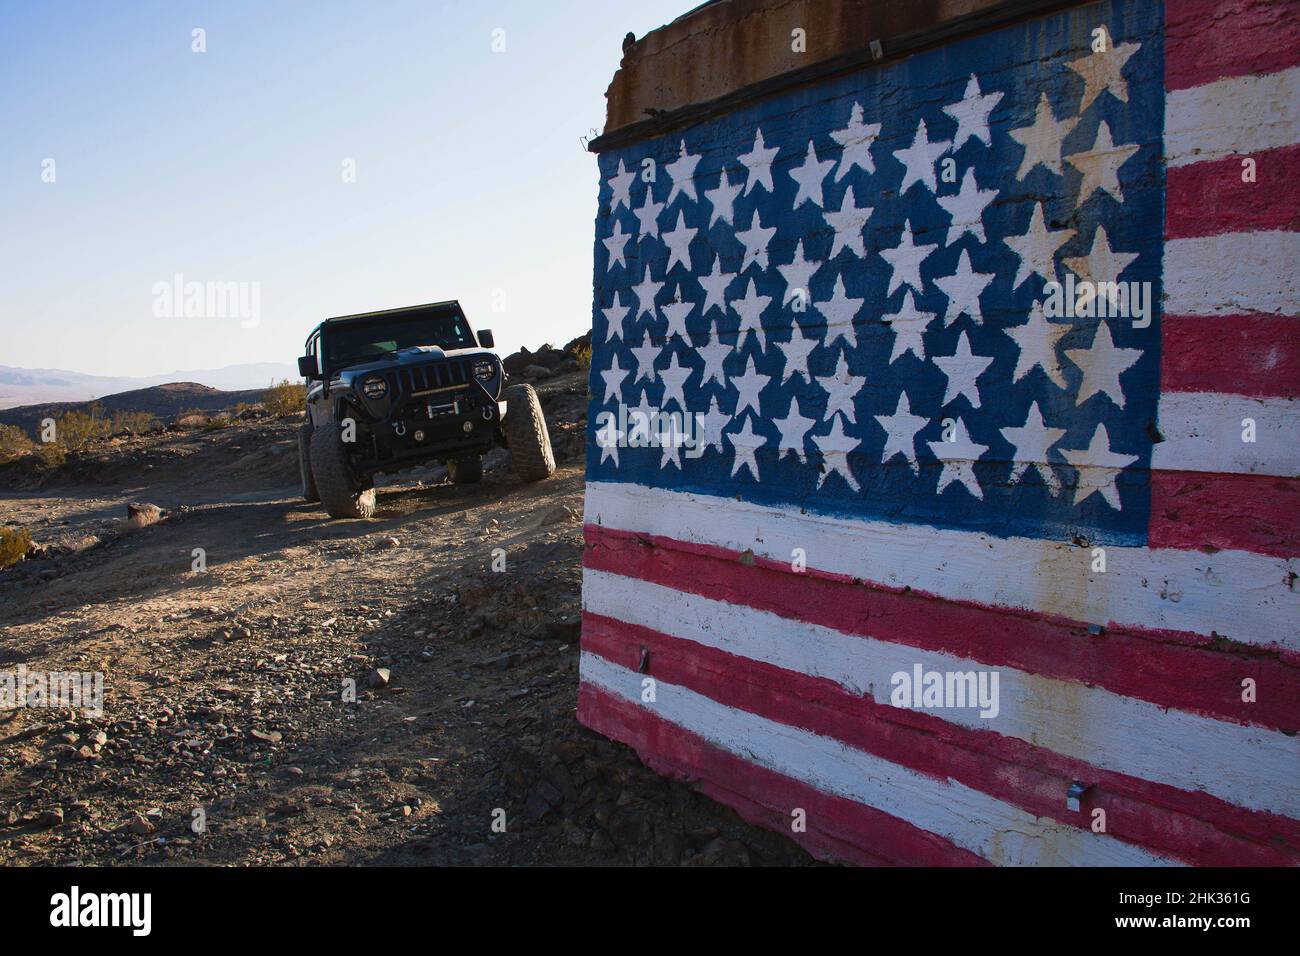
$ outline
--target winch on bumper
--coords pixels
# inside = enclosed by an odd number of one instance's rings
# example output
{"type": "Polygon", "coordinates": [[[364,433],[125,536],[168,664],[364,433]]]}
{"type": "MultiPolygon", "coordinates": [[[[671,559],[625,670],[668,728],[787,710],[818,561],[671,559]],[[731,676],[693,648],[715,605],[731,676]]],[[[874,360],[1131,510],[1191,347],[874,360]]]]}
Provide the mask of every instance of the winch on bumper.
{"type": "Polygon", "coordinates": [[[371,426],[372,432],[386,436],[377,445],[390,451],[388,458],[401,459],[418,456],[436,456],[439,452],[480,450],[484,452],[498,441],[500,424],[506,410],[505,401],[494,401],[485,395],[466,392],[450,396],[422,396],[404,404],[390,419],[371,426]]]}

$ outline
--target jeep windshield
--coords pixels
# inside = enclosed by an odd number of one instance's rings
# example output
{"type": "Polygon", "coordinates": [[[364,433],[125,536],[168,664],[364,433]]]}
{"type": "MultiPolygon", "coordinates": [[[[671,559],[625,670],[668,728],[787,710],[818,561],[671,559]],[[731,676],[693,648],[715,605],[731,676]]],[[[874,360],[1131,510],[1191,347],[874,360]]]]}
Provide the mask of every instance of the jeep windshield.
{"type": "Polygon", "coordinates": [[[457,312],[423,313],[416,312],[408,315],[380,317],[344,323],[329,327],[324,336],[326,364],[329,369],[338,369],[379,359],[391,353],[414,347],[436,346],[449,350],[476,346],[466,320],[457,312]]]}

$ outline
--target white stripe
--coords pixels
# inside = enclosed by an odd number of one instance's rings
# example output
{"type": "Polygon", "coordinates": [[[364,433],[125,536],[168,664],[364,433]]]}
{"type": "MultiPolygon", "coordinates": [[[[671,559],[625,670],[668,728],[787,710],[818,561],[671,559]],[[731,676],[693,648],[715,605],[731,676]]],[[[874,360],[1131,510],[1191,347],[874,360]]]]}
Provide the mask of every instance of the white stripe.
{"type": "Polygon", "coordinates": [[[1164,146],[1167,164],[1172,167],[1213,160],[1235,154],[1246,155],[1259,151],[1293,144],[1300,140],[1300,68],[1292,68],[1280,72],[1258,76],[1229,77],[1191,88],[1169,92],[1166,97],[1164,146]]]}
{"type": "Polygon", "coordinates": [[[1223,315],[1264,313],[1290,316],[1300,314],[1300,271],[1294,267],[1300,260],[1300,233],[1284,231],[1257,231],[1170,240],[1164,245],[1164,313],[1170,315],[1223,315]]]}
{"type": "Polygon", "coordinates": [[[1244,807],[1300,818],[1300,738],[1255,727],[1247,727],[1162,707],[1102,689],[907,646],[849,634],[739,604],[729,604],[641,580],[585,568],[583,583],[584,610],[804,675],[833,681],[855,695],[870,696],[877,704],[890,705],[891,675],[901,671],[911,675],[915,665],[934,672],[996,671],[999,676],[999,711],[995,717],[981,718],[978,708],[951,708],[930,712],[949,723],[1016,738],[1101,768],[1190,791],[1201,791],[1244,807]]]}
{"type": "Polygon", "coordinates": [[[1222,473],[1271,475],[1292,477],[1300,475],[1300,442],[1295,433],[1300,417],[1300,403],[1293,399],[1259,398],[1214,393],[1166,392],[1160,396],[1158,419],[1159,428],[1164,440],[1154,446],[1152,467],[1156,469],[1222,473]],[[1254,441],[1247,441],[1249,422],[1254,422],[1254,441]]]}
{"type": "Polygon", "coordinates": [[[1193,551],[1107,546],[1107,573],[1091,573],[1092,549],[1058,541],[996,537],[980,533],[876,521],[860,521],[723,498],[629,484],[589,481],[586,488],[586,522],[756,555],[783,563],[791,561],[796,548],[804,550],[808,567],[897,589],[908,587],[949,600],[1014,607],[1077,621],[1220,635],[1242,643],[1300,649],[1300,589],[1291,587],[1290,572],[1300,573],[1300,561],[1226,550],[1208,554],[1193,551]]]}
{"type": "Polygon", "coordinates": [[[679,686],[656,680],[654,703],[641,703],[642,675],[585,652],[580,659],[581,680],[646,710],[736,756],[833,795],[867,805],[941,837],[992,862],[1007,865],[1169,865],[1172,861],[1111,837],[1042,818],[955,781],[926,775],[848,746],[839,741],[729,707],[679,686]]]}

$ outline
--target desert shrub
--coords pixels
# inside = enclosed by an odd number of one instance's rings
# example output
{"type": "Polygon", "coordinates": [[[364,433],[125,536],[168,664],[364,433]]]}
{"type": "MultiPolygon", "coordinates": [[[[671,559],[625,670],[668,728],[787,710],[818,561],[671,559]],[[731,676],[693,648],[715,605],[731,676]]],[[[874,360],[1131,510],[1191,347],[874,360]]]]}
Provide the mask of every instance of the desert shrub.
{"type": "Polygon", "coordinates": [[[26,529],[18,528],[0,527],[0,571],[9,568],[25,557],[32,547],[32,540],[29,533],[26,529]]]}
{"type": "Polygon", "coordinates": [[[108,433],[108,425],[103,416],[102,409],[98,404],[93,404],[87,412],[70,410],[55,418],[55,438],[63,448],[76,450],[96,438],[102,437],[108,433]]]}
{"type": "Polygon", "coordinates": [[[579,365],[583,369],[589,369],[592,361],[592,348],[590,344],[575,347],[574,351],[574,355],[579,365]]]}
{"type": "Polygon", "coordinates": [[[235,420],[230,417],[223,415],[219,415],[205,420],[201,426],[202,430],[206,432],[215,431],[227,428],[234,424],[235,420]]]}
{"type": "Polygon", "coordinates": [[[175,426],[182,428],[199,428],[205,425],[207,418],[207,414],[201,410],[196,408],[191,408],[178,413],[175,419],[175,426]]]}
{"type": "Polygon", "coordinates": [[[284,379],[278,384],[273,383],[263,396],[263,403],[268,413],[275,417],[280,417],[295,413],[299,413],[304,410],[306,394],[306,389],[305,385],[284,379]]]}
{"type": "Polygon", "coordinates": [[[57,443],[52,442],[37,444],[36,456],[43,468],[50,469],[57,468],[65,463],[67,458],[64,448],[57,443]]]}
{"type": "Polygon", "coordinates": [[[0,425],[0,462],[13,460],[31,453],[35,450],[35,446],[27,434],[20,428],[10,425],[0,425]]]}
{"type": "Polygon", "coordinates": [[[114,414],[107,424],[106,431],[109,434],[129,433],[133,435],[137,435],[155,431],[160,427],[160,423],[156,416],[150,413],[138,411],[123,411],[114,414]]]}

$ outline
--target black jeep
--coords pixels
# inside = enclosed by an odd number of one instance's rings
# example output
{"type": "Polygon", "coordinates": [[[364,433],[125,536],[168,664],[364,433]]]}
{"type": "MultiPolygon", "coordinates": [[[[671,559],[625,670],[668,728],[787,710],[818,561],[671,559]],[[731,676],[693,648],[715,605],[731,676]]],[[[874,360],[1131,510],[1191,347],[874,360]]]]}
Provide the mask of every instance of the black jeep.
{"type": "Polygon", "coordinates": [[[482,478],[482,454],[499,443],[510,450],[514,471],[527,482],[549,477],[556,468],[546,425],[535,390],[528,384],[509,384],[488,329],[474,334],[457,301],[453,301],[333,318],[319,324],[306,340],[306,354],[298,360],[299,371],[308,381],[306,422],[300,427],[298,444],[303,496],[308,501],[320,501],[331,517],[370,517],[375,507],[373,476],[436,461],[446,463],[451,481],[466,485],[482,478]]]}

